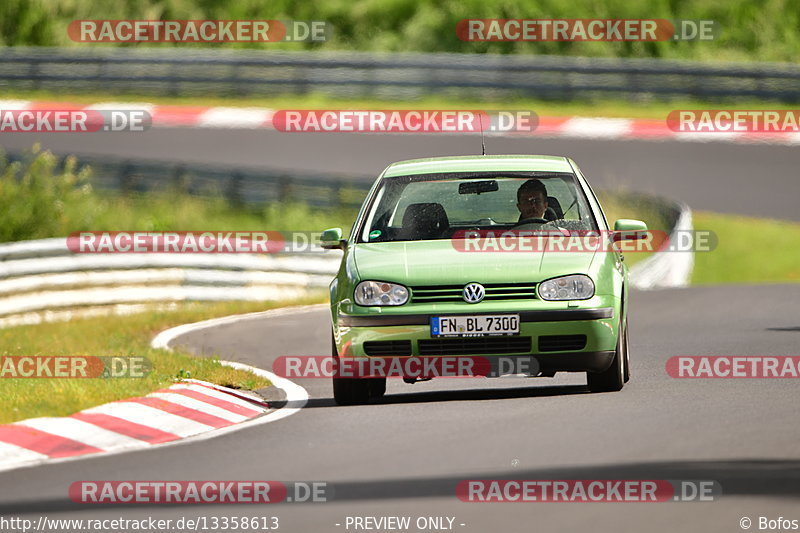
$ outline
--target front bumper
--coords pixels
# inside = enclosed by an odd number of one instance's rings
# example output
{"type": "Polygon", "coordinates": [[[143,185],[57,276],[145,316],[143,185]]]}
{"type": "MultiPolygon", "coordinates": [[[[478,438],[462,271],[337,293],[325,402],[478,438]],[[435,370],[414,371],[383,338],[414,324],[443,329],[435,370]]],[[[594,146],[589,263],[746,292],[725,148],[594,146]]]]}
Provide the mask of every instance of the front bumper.
{"type": "Polygon", "coordinates": [[[338,351],[342,355],[357,357],[383,356],[439,356],[534,357],[542,372],[568,371],[577,372],[589,371],[600,372],[611,366],[616,347],[619,321],[617,299],[609,298],[592,303],[610,304],[596,307],[562,308],[518,310],[481,309],[470,312],[450,312],[444,311],[402,314],[339,314],[335,330],[338,351]],[[430,333],[430,321],[433,316],[504,314],[520,314],[520,334],[512,336],[472,337],[432,337],[430,333]]]}

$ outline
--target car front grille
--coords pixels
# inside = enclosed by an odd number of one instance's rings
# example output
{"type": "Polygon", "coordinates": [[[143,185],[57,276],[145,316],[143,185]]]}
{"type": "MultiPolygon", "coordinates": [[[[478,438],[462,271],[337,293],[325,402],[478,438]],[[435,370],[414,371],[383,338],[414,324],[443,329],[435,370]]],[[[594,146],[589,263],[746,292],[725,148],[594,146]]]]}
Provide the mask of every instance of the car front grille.
{"type": "Polygon", "coordinates": [[[531,337],[507,336],[496,336],[494,337],[475,337],[426,339],[418,341],[420,355],[428,356],[445,355],[505,354],[531,353],[531,337]]]}
{"type": "Polygon", "coordinates": [[[586,347],[587,339],[586,335],[553,335],[549,336],[540,336],[538,339],[538,352],[571,351],[581,350],[586,347]]]}
{"type": "Polygon", "coordinates": [[[364,342],[363,346],[365,353],[369,356],[383,357],[396,356],[410,356],[412,352],[411,341],[409,340],[394,340],[390,341],[368,341],[364,342]]]}
{"type": "MultiPolygon", "coordinates": [[[[439,303],[464,302],[462,294],[464,285],[436,285],[434,286],[417,286],[411,287],[411,302],[416,303],[439,303]]],[[[531,282],[505,284],[507,283],[483,284],[486,293],[483,301],[518,300],[536,299],[536,283],[531,282]]]]}

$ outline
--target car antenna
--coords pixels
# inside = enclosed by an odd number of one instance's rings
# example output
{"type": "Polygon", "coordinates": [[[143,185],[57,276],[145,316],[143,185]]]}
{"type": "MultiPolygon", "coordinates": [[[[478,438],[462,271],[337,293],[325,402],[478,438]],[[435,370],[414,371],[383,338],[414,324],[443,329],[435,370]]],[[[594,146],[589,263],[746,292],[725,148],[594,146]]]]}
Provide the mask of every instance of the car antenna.
{"type": "Polygon", "coordinates": [[[480,155],[484,156],[486,155],[485,150],[485,145],[483,129],[482,124],[482,113],[479,113],[479,119],[481,136],[482,154],[480,155]]]}

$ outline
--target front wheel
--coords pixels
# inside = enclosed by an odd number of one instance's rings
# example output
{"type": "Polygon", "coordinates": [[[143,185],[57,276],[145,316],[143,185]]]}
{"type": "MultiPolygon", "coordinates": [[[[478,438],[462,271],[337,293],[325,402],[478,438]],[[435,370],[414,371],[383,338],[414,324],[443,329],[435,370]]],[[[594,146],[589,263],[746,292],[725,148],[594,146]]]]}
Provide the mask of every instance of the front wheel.
{"type": "MultiPolygon", "coordinates": [[[[360,378],[341,378],[333,377],[332,380],[334,399],[338,405],[356,405],[365,404],[369,402],[370,397],[376,397],[382,395],[380,388],[370,383],[375,380],[360,378]]],[[[332,332],[331,334],[331,356],[338,359],[338,353],[332,332]]],[[[383,390],[385,393],[385,379],[383,385],[383,390]]]]}
{"type": "Polygon", "coordinates": [[[625,353],[624,366],[624,382],[628,383],[630,379],[630,358],[628,340],[628,334],[627,321],[626,326],[624,332],[624,349],[625,353]]]}
{"type": "Polygon", "coordinates": [[[333,377],[333,387],[334,399],[338,405],[358,405],[368,403],[370,396],[370,389],[368,379],[350,378],[339,378],[333,377]]]}
{"type": "Polygon", "coordinates": [[[618,340],[613,361],[610,367],[606,370],[599,373],[587,372],[587,383],[591,392],[611,392],[621,390],[627,380],[626,378],[628,374],[626,370],[628,362],[627,325],[627,319],[623,324],[621,324],[618,336],[618,340]]]}
{"type": "Polygon", "coordinates": [[[380,398],[385,394],[386,390],[386,386],[387,382],[385,377],[381,378],[376,378],[367,380],[369,383],[369,390],[371,398],[380,398]]]}

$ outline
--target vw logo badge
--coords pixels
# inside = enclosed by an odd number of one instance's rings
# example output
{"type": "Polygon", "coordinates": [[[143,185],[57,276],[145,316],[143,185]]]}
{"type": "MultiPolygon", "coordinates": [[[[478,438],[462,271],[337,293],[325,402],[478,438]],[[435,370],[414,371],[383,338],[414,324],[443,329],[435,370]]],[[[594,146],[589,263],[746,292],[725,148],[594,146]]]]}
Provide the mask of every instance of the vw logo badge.
{"type": "Polygon", "coordinates": [[[464,300],[468,303],[477,303],[483,300],[485,296],[485,289],[481,284],[477,283],[469,283],[464,287],[462,295],[464,300]]]}

